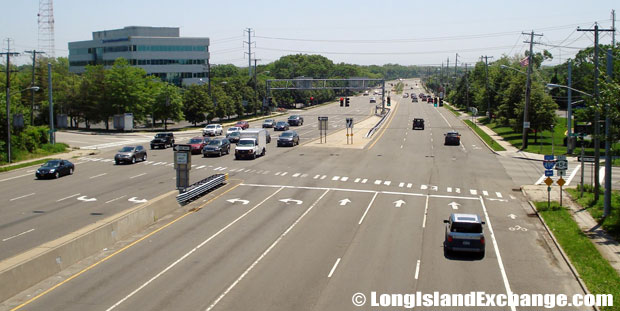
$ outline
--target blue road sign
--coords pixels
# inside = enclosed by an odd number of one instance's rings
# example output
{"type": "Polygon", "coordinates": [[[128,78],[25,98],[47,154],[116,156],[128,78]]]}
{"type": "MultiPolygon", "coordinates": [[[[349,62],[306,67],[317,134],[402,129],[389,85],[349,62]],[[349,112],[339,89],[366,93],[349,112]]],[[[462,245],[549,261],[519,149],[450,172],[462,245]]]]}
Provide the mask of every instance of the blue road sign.
{"type": "Polygon", "coordinates": [[[546,170],[545,171],[545,176],[549,177],[553,176],[553,171],[552,169],[548,169],[546,170]]]}
{"type": "Polygon", "coordinates": [[[553,168],[555,164],[554,157],[553,155],[545,155],[544,158],[543,165],[545,168],[545,169],[549,170],[553,168]]]}

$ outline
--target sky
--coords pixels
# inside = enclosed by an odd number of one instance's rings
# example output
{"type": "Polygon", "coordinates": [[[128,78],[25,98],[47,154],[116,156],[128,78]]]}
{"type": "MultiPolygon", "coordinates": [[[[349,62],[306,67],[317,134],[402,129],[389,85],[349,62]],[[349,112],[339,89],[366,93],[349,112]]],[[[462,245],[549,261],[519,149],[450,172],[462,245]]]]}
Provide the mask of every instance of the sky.
{"type": "MultiPolygon", "coordinates": [[[[554,58],[545,65],[563,63],[580,49],[593,45],[594,37],[593,32],[577,32],[577,27],[584,29],[593,28],[595,21],[602,28],[612,28],[611,10],[618,9],[618,0],[578,1],[574,0],[466,1],[445,0],[441,1],[370,1],[366,0],[258,1],[237,0],[215,1],[108,0],[104,1],[82,0],[56,0],[53,5],[54,23],[55,57],[68,56],[68,42],[90,40],[94,31],[117,29],[129,26],[180,27],[181,37],[210,37],[211,64],[248,65],[247,28],[252,28],[252,58],[258,59],[258,64],[268,64],[285,55],[296,54],[321,54],[334,62],[367,65],[382,65],[388,63],[407,65],[454,65],[457,53],[459,66],[467,63],[472,65],[484,55],[497,59],[504,55],[522,55],[529,46],[525,42],[530,38],[521,32],[535,32],[544,35],[535,39],[534,51],[549,50],[554,58]]],[[[39,0],[1,0],[4,13],[0,21],[0,51],[7,52],[7,39],[11,39],[11,51],[22,53],[12,59],[12,63],[22,64],[30,62],[30,55],[22,52],[38,48],[38,22],[39,0]]],[[[600,34],[600,44],[610,44],[612,39],[611,31],[600,34]]]]}

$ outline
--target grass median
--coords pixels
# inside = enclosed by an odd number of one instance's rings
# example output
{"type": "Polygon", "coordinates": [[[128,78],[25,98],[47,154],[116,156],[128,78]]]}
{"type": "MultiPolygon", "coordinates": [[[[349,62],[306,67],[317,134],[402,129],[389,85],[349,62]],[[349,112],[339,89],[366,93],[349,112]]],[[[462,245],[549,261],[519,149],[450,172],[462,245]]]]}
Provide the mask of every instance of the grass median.
{"type": "Polygon", "coordinates": [[[614,306],[601,308],[601,310],[620,310],[620,276],[609,263],[598,251],[594,245],[590,240],[581,230],[575,222],[567,209],[559,206],[558,202],[551,202],[551,207],[547,208],[547,202],[535,202],[536,207],[555,237],[558,242],[570,260],[589,290],[593,294],[612,294],[614,298],[614,306]]]}
{"type": "Polygon", "coordinates": [[[63,143],[57,143],[55,144],[45,144],[31,153],[23,150],[18,149],[13,152],[14,163],[17,162],[30,160],[35,159],[39,160],[36,160],[18,164],[12,165],[7,165],[8,163],[4,162],[0,163],[1,164],[6,166],[0,167],[0,172],[4,172],[39,164],[44,163],[50,159],[38,159],[40,158],[52,155],[64,153],[70,151],[69,146],[63,143]]]}
{"type": "Polygon", "coordinates": [[[478,134],[493,150],[498,151],[505,151],[506,149],[501,146],[479,127],[469,120],[464,120],[464,122],[478,134]]]}

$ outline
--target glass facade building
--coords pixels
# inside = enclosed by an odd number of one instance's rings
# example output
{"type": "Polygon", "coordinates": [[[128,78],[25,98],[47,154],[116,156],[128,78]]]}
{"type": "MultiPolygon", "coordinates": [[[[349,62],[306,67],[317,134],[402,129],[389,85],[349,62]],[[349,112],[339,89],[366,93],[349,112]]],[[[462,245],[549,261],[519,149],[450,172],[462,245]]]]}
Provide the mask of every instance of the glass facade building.
{"type": "Polygon", "coordinates": [[[179,85],[185,85],[206,82],[208,77],[209,45],[209,38],[205,37],[190,38],[180,36],[179,28],[173,27],[153,27],[132,26],[121,29],[92,32],[92,40],[84,41],[68,42],[70,72],[83,73],[87,65],[103,65],[107,67],[112,66],[115,60],[120,57],[127,59],[131,65],[145,69],[148,74],[156,76],[166,81],[179,85]]]}

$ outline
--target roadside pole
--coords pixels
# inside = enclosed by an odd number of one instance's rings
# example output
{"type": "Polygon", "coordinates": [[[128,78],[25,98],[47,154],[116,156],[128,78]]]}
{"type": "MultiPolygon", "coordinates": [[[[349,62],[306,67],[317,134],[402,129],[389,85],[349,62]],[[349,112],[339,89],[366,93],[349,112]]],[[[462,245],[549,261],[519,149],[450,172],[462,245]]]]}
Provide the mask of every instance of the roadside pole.
{"type": "Polygon", "coordinates": [[[580,133],[581,143],[581,181],[580,194],[580,198],[584,197],[583,196],[584,188],[584,144],[584,138],[583,133],[580,133]]]}

